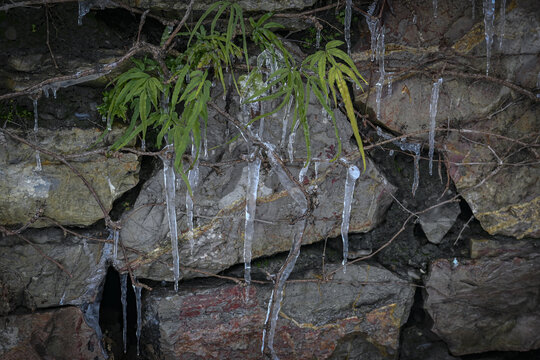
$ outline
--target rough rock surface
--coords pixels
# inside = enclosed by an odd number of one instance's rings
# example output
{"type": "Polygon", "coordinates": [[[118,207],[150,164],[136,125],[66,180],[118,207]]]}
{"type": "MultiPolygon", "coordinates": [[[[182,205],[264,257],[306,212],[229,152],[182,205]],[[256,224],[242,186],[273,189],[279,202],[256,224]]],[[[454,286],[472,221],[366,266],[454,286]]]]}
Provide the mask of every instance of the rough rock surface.
{"type": "Polygon", "coordinates": [[[98,294],[105,278],[107,267],[106,260],[112,256],[111,244],[88,243],[84,240],[71,237],[67,238],[63,237],[61,230],[49,229],[47,230],[35,230],[25,236],[37,246],[43,253],[59,262],[73,277],[70,277],[53,263],[48,260],[33,247],[13,237],[0,237],[0,287],[2,291],[0,314],[6,314],[15,310],[20,306],[30,309],[43,308],[68,304],[79,305],[89,302],[93,302],[98,294]]]}
{"type": "MultiPolygon", "coordinates": [[[[460,209],[458,203],[448,203],[435,208],[419,216],[419,222],[428,240],[432,243],[439,244],[449,230],[454,224],[457,218],[460,213],[460,209]]],[[[431,203],[437,203],[436,196],[434,196],[431,203]]]]}
{"type": "MultiPolygon", "coordinates": [[[[177,219],[180,237],[179,242],[181,265],[216,273],[243,261],[243,239],[245,212],[245,197],[247,181],[247,166],[245,162],[237,163],[239,155],[248,153],[243,140],[238,140],[225,149],[219,148],[209,155],[212,159],[233,160],[232,165],[220,169],[219,173],[201,166],[200,182],[205,184],[194,189],[195,221],[194,245],[192,249],[188,239],[185,210],[186,187],[179,179],[176,193],[177,219]]],[[[308,190],[314,193],[315,207],[313,212],[314,222],[309,223],[304,235],[304,243],[308,244],[325,238],[339,235],[343,205],[346,171],[344,166],[329,162],[336,152],[336,141],[332,124],[321,113],[321,106],[312,102],[307,114],[311,125],[311,140],[313,156],[321,160],[316,178],[313,164],[307,173],[309,182],[304,181],[308,190]]],[[[124,225],[121,232],[121,237],[125,245],[147,253],[135,260],[137,276],[160,280],[173,278],[170,269],[170,241],[167,236],[169,230],[164,203],[163,174],[160,170],[144,185],[132,210],[123,216],[124,225]],[[161,256],[166,263],[154,261],[161,256]]],[[[260,174],[255,231],[253,242],[253,258],[270,255],[290,249],[294,227],[290,222],[301,214],[294,202],[283,189],[273,171],[267,166],[262,166],[260,174]]],[[[379,224],[392,200],[391,195],[395,190],[369,159],[368,168],[359,178],[356,185],[350,223],[350,232],[367,232],[379,224]]],[[[209,111],[209,116],[214,122],[209,131],[208,149],[226,142],[227,125],[215,112],[209,111]]],[[[282,118],[279,114],[272,118],[266,119],[263,140],[279,145],[282,129],[282,118]]],[[[289,168],[296,178],[306,153],[303,137],[299,129],[296,139],[294,156],[297,161],[289,168]]],[[[343,115],[338,113],[338,128],[343,139],[350,139],[353,135],[343,115]]],[[[343,141],[343,155],[353,150],[351,143],[343,141]]],[[[238,115],[238,102],[233,102],[229,107],[229,111],[238,115]]],[[[183,277],[191,277],[195,274],[183,272],[183,277]]],[[[286,150],[282,152],[282,159],[288,159],[286,150]]]]}
{"type": "MultiPolygon", "coordinates": [[[[430,125],[430,102],[432,85],[439,76],[443,78],[437,109],[436,123],[439,128],[455,129],[437,131],[436,148],[445,152],[452,177],[460,194],[464,197],[485,230],[492,234],[501,234],[521,238],[527,236],[540,237],[540,187],[534,185],[540,181],[540,168],[537,163],[537,156],[523,149],[512,154],[521,145],[536,141],[530,135],[540,127],[538,104],[510,88],[502,85],[500,80],[510,79],[514,83],[528,90],[535,88],[540,66],[537,55],[540,51],[540,37],[537,30],[540,25],[537,3],[533,0],[508,3],[502,47],[499,51],[498,31],[493,44],[489,75],[496,79],[492,81],[472,76],[470,69],[479,74],[485,73],[486,65],[483,16],[478,16],[472,21],[470,2],[438,1],[438,18],[433,17],[433,8],[419,1],[395,3],[395,16],[385,17],[386,71],[391,71],[392,67],[406,67],[410,64],[427,62],[422,71],[405,71],[399,77],[387,73],[382,92],[380,122],[390,129],[400,133],[421,132],[414,137],[426,142],[430,125]],[[472,55],[463,60],[459,66],[445,66],[449,54],[472,55]],[[387,95],[388,77],[392,77],[392,95],[387,95]],[[416,24],[411,19],[417,14],[416,24]],[[440,70],[435,77],[431,72],[440,70]],[[518,139],[525,143],[511,140],[518,139]]],[[[369,94],[359,94],[357,101],[376,109],[375,86],[369,94]]],[[[368,60],[371,50],[358,50],[353,57],[358,61],[368,60]]],[[[497,15],[494,29],[499,29],[501,19],[497,15]]],[[[376,71],[371,77],[377,80],[379,75],[376,71]]]]}
{"type": "Polygon", "coordinates": [[[0,357],[5,360],[17,360],[64,359],[97,360],[104,358],[95,332],[85,323],[83,315],[77,307],[66,307],[59,309],[25,315],[13,315],[0,318],[0,357]]]}
{"type": "MultiPolygon", "coordinates": [[[[233,3],[236,3],[245,10],[254,12],[261,11],[280,11],[294,9],[302,9],[314,5],[316,1],[314,0],[302,0],[282,1],[278,0],[262,1],[234,0],[233,3]]],[[[141,8],[150,9],[161,11],[166,11],[185,10],[190,1],[182,0],[169,1],[159,0],[129,0],[130,5],[141,8]]],[[[204,11],[208,9],[208,7],[214,3],[214,1],[195,1],[193,8],[193,10],[204,11]]]]}
{"type": "MultiPolygon", "coordinates": [[[[54,158],[44,154],[40,154],[43,171],[36,171],[35,151],[26,145],[20,143],[6,134],[4,143],[0,143],[0,193],[6,194],[0,198],[0,224],[9,225],[24,224],[33,218],[39,209],[43,209],[43,216],[49,217],[64,225],[87,226],[104,217],[103,212],[89,190],[80,178],[69,168],[54,158]]],[[[106,157],[101,154],[92,154],[68,160],[94,188],[101,201],[108,211],[112,208],[112,202],[138,183],[139,164],[138,157],[133,154],[122,154],[112,157],[106,157]]],[[[63,156],[85,152],[98,140],[102,133],[97,129],[87,129],[55,130],[39,129],[36,142],[42,147],[63,156]]],[[[42,227],[54,225],[51,221],[40,219],[29,226],[32,227],[42,227]]],[[[105,144],[111,144],[121,131],[115,129],[105,140],[105,144]]],[[[32,135],[28,135],[28,140],[32,141],[32,135]]]]}
{"type": "MultiPolygon", "coordinates": [[[[400,327],[406,321],[412,302],[414,291],[410,285],[383,268],[364,265],[349,265],[345,274],[334,265],[327,270],[338,269],[332,281],[326,283],[308,282],[291,282],[287,284],[275,338],[274,346],[280,359],[324,359],[337,358],[394,359],[398,348],[400,327]]],[[[177,294],[169,290],[156,290],[146,295],[142,339],[149,358],[160,359],[225,359],[260,359],[261,337],[271,286],[252,285],[249,289],[228,283],[221,283],[208,286],[182,286],[177,294]]],[[[315,278],[316,272],[308,272],[303,278],[315,278]]]]}
{"type": "Polygon", "coordinates": [[[535,251],[521,254],[471,260],[460,260],[457,265],[447,260],[437,260],[431,266],[426,285],[427,298],[424,306],[434,322],[432,330],[446,342],[453,355],[460,355],[490,351],[524,351],[540,348],[540,304],[538,300],[540,296],[540,252],[535,251]]]}

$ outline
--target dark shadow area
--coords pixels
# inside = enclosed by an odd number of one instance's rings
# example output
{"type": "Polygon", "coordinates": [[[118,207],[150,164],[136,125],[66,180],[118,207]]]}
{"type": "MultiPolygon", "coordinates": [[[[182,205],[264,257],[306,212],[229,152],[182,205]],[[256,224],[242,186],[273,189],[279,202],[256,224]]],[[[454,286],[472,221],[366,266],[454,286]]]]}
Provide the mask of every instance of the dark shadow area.
{"type": "Polygon", "coordinates": [[[108,269],[103,291],[103,295],[100,310],[100,324],[103,334],[103,341],[106,351],[116,359],[132,359],[136,358],[136,332],[137,316],[136,311],[135,298],[131,281],[128,275],[127,286],[127,351],[125,355],[124,353],[122,336],[123,328],[120,275],[111,265],[108,269]]]}

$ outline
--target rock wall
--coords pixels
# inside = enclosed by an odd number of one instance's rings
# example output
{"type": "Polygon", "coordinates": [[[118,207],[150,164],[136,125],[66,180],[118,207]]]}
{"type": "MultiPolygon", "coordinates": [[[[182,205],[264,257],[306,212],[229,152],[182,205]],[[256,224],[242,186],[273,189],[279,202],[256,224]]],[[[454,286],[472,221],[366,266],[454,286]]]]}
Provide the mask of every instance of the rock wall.
{"type": "MultiPolygon", "coordinates": [[[[341,228],[348,164],[361,165],[350,124],[345,114],[336,110],[336,128],[343,145],[341,160],[331,163],[338,145],[331,121],[313,94],[307,101],[313,159],[300,182],[312,200],[299,258],[285,289],[273,344],[279,359],[475,359],[488,359],[534,359],[540,349],[540,258],[538,251],[540,232],[539,99],[540,9],[534,0],[517,1],[496,2],[489,70],[487,74],[484,9],[479,1],[438,1],[428,4],[416,0],[401,2],[352,2],[351,57],[369,85],[361,90],[351,86],[367,157],[367,167],[356,182],[350,216],[348,266],[343,268],[341,228]],[[372,49],[368,12],[383,25],[372,49]],[[438,102],[433,102],[435,82],[439,84],[438,102]],[[433,150],[432,176],[428,164],[433,150]]],[[[158,44],[165,24],[183,14],[189,2],[135,1],[116,3],[98,0],[31,8],[0,4],[0,101],[0,357],[8,359],[69,358],[220,359],[261,358],[264,326],[274,282],[295,237],[300,210],[263,151],[257,198],[251,285],[244,282],[245,217],[249,148],[229,118],[243,121],[241,100],[234,90],[225,95],[219,84],[212,88],[205,147],[208,153],[199,160],[199,184],[193,188],[193,231],[188,224],[186,185],[179,177],[175,187],[180,267],[179,291],[173,290],[173,261],[160,150],[135,138],[121,152],[108,149],[127,129],[116,123],[110,132],[98,109],[105,84],[131,64],[119,60],[136,38],[158,44]],[[140,27],[140,14],[147,10],[147,21],[140,27]]],[[[315,51],[317,37],[321,44],[343,36],[335,33],[348,16],[343,2],[286,1],[238,2],[249,17],[273,10],[291,51],[300,58],[315,51]]],[[[282,135],[285,117],[287,140],[294,115],[283,109],[266,118],[263,141],[272,143],[291,175],[298,180],[308,153],[299,128],[291,161],[282,135]]],[[[210,5],[195,1],[195,17],[210,5]]],[[[277,108],[278,99],[265,103],[266,110],[277,108]]],[[[240,75],[242,67],[225,77],[240,75]]]]}

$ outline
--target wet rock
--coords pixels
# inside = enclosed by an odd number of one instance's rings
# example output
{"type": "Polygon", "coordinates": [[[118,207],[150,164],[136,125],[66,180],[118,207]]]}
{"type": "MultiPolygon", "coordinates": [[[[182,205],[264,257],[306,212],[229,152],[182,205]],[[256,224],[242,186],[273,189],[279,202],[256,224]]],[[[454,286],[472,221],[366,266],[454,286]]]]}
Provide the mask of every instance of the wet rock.
{"type": "MultiPolygon", "coordinates": [[[[436,207],[429,211],[420,215],[419,222],[428,240],[432,243],[439,244],[455,222],[460,212],[460,206],[456,203],[449,203],[436,207]]],[[[436,199],[432,199],[429,203],[436,203],[436,199]]]]}
{"type": "MultiPolygon", "coordinates": [[[[348,265],[345,275],[341,270],[337,271],[332,281],[326,283],[308,282],[288,282],[282,308],[278,321],[274,345],[280,359],[320,359],[341,358],[349,354],[349,358],[394,359],[397,354],[400,326],[405,322],[412,304],[414,292],[410,285],[383,268],[365,265],[348,265]]],[[[181,357],[185,359],[222,359],[227,358],[260,359],[261,338],[267,303],[271,290],[270,286],[252,285],[249,289],[228,283],[216,283],[204,285],[181,286],[178,293],[163,289],[153,291],[145,297],[143,332],[142,339],[149,358],[172,359],[181,357]],[[249,291],[249,298],[244,297],[249,291]]],[[[315,278],[316,272],[309,272],[302,278],[315,278]]],[[[337,270],[337,266],[330,266],[328,270],[337,270]]]]}
{"type": "MultiPolygon", "coordinates": [[[[407,67],[414,62],[422,63],[428,57],[434,60],[434,68],[442,64],[442,56],[438,61],[436,55],[448,48],[462,55],[475,55],[463,59],[462,67],[442,74],[443,79],[437,109],[436,124],[438,128],[450,127],[449,131],[441,130],[437,132],[435,149],[446,153],[451,175],[459,193],[464,197],[485,230],[492,234],[500,234],[519,238],[540,236],[540,188],[534,185],[540,180],[540,170],[535,153],[523,148],[507,158],[507,151],[520,145],[526,148],[537,140],[529,136],[540,127],[538,103],[497,81],[489,81],[467,78],[462,75],[484,74],[486,69],[485,42],[482,17],[477,17],[474,22],[470,21],[471,9],[469,2],[439,1],[439,15],[435,20],[432,16],[433,8],[424,6],[423,2],[396,3],[395,16],[385,17],[386,69],[407,67]],[[413,24],[411,8],[418,14],[417,24],[413,24]],[[522,144],[511,139],[524,139],[522,144]]],[[[523,34],[534,33],[540,24],[535,1],[523,1],[508,7],[501,56],[492,55],[489,75],[499,79],[507,79],[527,89],[534,89],[540,66],[537,55],[540,51],[540,36],[527,37],[523,34]]],[[[387,96],[388,75],[383,87],[379,121],[393,131],[405,134],[415,132],[416,141],[426,141],[428,136],[431,90],[436,79],[430,71],[415,73],[405,71],[402,77],[393,76],[392,85],[394,92],[387,96]]],[[[373,86],[370,93],[358,94],[357,101],[377,109],[375,91],[373,86]]],[[[359,61],[368,61],[371,50],[356,52],[353,57],[359,61]]],[[[492,50],[496,51],[497,38],[492,50]]],[[[498,19],[494,28],[499,29],[498,19]]],[[[378,78],[377,72],[370,78],[378,78]]]]}
{"type": "Polygon", "coordinates": [[[64,308],[26,315],[14,315],[0,318],[0,357],[5,360],[17,360],[22,359],[29,360],[52,359],[73,359],[90,360],[103,359],[98,339],[94,331],[84,322],[83,315],[79,309],[75,307],[64,308]]]}
{"type": "Polygon", "coordinates": [[[473,260],[463,260],[453,263],[447,260],[438,260],[432,263],[426,285],[427,298],[425,302],[425,308],[433,320],[433,331],[443,339],[453,355],[460,355],[491,351],[524,351],[540,348],[540,336],[537,330],[540,328],[540,308],[538,300],[540,293],[540,251],[522,253],[519,257],[513,255],[473,260]]]}
{"type": "MultiPolygon", "coordinates": [[[[245,197],[247,181],[247,166],[245,162],[239,163],[235,160],[248,152],[243,139],[230,144],[228,148],[219,147],[210,156],[223,162],[232,161],[232,165],[221,168],[219,173],[201,165],[201,185],[194,189],[195,221],[194,244],[192,249],[188,237],[184,201],[186,194],[185,184],[180,180],[176,190],[178,226],[181,234],[179,241],[180,265],[216,273],[243,261],[243,239],[245,212],[245,197]]],[[[329,162],[336,152],[336,141],[332,123],[322,115],[321,107],[312,100],[308,113],[310,123],[312,154],[321,161],[316,178],[313,163],[307,173],[306,187],[314,196],[313,222],[309,222],[302,243],[308,244],[330,237],[339,235],[343,205],[346,171],[344,166],[329,162]]],[[[161,280],[172,280],[172,273],[168,265],[170,261],[170,241],[168,237],[168,222],[164,204],[163,173],[159,171],[145,183],[132,211],[125,213],[121,236],[125,244],[148,254],[135,259],[136,274],[142,277],[161,280]],[[166,262],[156,261],[159,257],[166,262]]],[[[253,243],[253,258],[271,255],[290,248],[294,226],[291,222],[300,215],[300,211],[282,187],[273,171],[267,166],[261,169],[259,184],[257,210],[253,243]]],[[[356,185],[350,223],[350,232],[367,232],[381,222],[392,199],[390,194],[396,190],[384,177],[369,159],[367,169],[360,177],[356,185]]],[[[209,129],[208,148],[226,143],[227,124],[213,111],[209,109],[209,116],[214,125],[209,129]]],[[[280,144],[283,113],[265,119],[264,141],[280,144]]],[[[306,149],[300,129],[295,141],[295,161],[289,168],[296,179],[306,156],[306,149]]],[[[342,114],[337,112],[337,122],[342,139],[349,139],[353,136],[349,125],[342,114]]],[[[353,144],[343,141],[343,155],[354,151],[353,144]]],[[[238,102],[232,102],[229,112],[240,117],[238,102]]],[[[283,159],[288,159],[286,142],[280,152],[283,159]]],[[[186,271],[181,275],[188,278],[197,275],[186,271]]],[[[292,122],[290,113],[289,126],[292,122]]]]}
{"type": "Polygon", "coordinates": [[[66,304],[79,305],[89,302],[93,302],[98,294],[105,278],[107,267],[107,261],[112,255],[112,244],[89,243],[84,240],[73,238],[64,238],[60,230],[50,229],[48,230],[35,230],[25,236],[31,241],[36,243],[35,239],[42,233],[46,231],[49,243],[36,245],[42,252],[62,265],[72,276],[71,278],[56,265],[47,259],[35,248],[13,237],[0,237],[0,286],[3,290],[3,306],[0,310],[0,315],[9,313],[20,307],[29,309],[44,308],[66,304]],[[19,244],[15,245],[10,243],[18,240],[19,244]]]}
{"type": "Polygon", "coordinates": [[[412,326],[402,330],[402,345],[400,355],[400,360],[413,360],[417,359],[428,360],[449,360],[460,359],[449,354],[448,348],[444,342],[434,334],[428,330],[420,328],[416,326],[412,326]]]}
{"type": "Polygon", "coordinates": [[[540,242],[536,241],[526,240],[519,241],[513,240],[508,241],[484,238],[472,238],[469,243],[470,247],[470,257],[473,259],[484,257],[492,257],[504,255],[507,256],[519,256],[519,254],[529,252],[529,251],[533,252],[540,248],[540,242]]]}
{"type": "MultiPolygon", "coordinates": [[[[83,182],[72,170],[54,158],[41,153],[42,171],[36,171],[35,151],[5,134],[6,143],[0,156],[0,193],[8,195],[0,197],[0,224],[9,225],[24,224],[34,217],[38,209],[43,209],[43,215],[64,225],[87,226],[105,217],[97,202],[83,182]]],[[[68,160],[93,187],[107,211],[111,210],[113,201],[138,183],[139,164],[138,157],[133,154],[119,154],[113,157],[106,157],[102,154],[91,154],[87,156],[74,158],[68,160]]],[[[101,135],[101,131],[94,129],[84,130],[78,129],[50,131],[46,129],[40,129],[37,134],[39,146],[63,156],[84,152],[95,144],[101,135]]],[[[32,223],[29,227],[39,227],[52,226],[52,222],[42,218],[32,223]]],[[[116,130],[105,139],[105,144],[110,144],[121,134],[121,130],[116,130]]],[[[31,134],[28,140],[33,141],[31,134]]]]}

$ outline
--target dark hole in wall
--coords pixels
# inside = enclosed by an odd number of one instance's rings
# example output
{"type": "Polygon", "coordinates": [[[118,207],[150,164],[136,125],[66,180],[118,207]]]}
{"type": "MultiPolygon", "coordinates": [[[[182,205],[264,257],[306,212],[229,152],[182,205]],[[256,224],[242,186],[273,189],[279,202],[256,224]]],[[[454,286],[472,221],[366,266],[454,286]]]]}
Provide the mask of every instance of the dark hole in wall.
{"type": "Polygon", "coordinates": [[[109,355],[113,355],[115,360],[122,359],[132,359],[137,358],[136,353],[136,328],[137,320],[135,296],[129,275],[127,282],[127,352],[124,354],[122,335],[123,327],[121,295],[120,275],[111,265],[108,269],[104,286],[102,300],[100,310],[100,324],[103,334],[103,343],[105,348],[109,355]]]}

